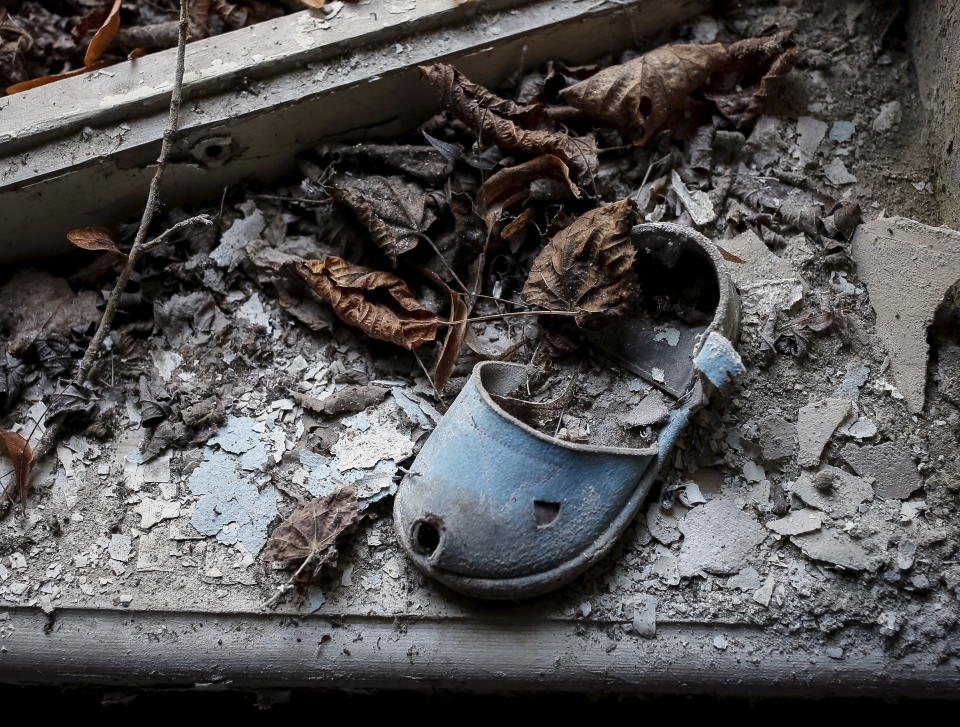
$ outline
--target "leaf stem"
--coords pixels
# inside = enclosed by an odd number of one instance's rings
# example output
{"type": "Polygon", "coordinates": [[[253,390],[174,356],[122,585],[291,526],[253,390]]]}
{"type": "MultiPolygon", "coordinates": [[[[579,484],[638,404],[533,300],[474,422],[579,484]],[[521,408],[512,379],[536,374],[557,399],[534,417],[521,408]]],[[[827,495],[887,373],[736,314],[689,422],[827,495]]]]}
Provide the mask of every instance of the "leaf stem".
{"type": "MultiPolygon", "coordinates": [[[[470,323],[490,320],[494,320],[507,317],[551,315],[560,316],[576,316],[580,313],[573,311],[563,311],[541,310],[539,311],[522,311],[506,312],[464,319],[453,322],[458,325],[462,323],[470,323]]],[[[439,321],[438,324],[443,325],[451,325],[450,321],[439,321]]]]}

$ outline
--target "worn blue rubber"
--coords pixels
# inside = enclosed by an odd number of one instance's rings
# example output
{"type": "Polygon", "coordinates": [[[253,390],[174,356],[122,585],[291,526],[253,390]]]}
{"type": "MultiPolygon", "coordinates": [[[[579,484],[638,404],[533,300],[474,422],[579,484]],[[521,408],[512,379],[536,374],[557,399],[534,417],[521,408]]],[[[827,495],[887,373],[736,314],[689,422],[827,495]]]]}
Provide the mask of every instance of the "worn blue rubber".
{"type": "Polygon", "coordinates": [[[711,242],[689,228],[660,223],[635,227],[632,235],[637,245],[676,246],[691,250],[707,259],[716,277],[719,301],[714,319],[704,329],[684,364],[695,372],[659,434],[657,447],[642,449],[591,446],[562,441],[534,429],[505,411],[492,397],[506,396],[527,378],[524,365],[497,362],[481,362],[418,455],[399,488],[394,507],[394,522],[402,545],[418,568],[460,593],[488,599],[511,599],[535,596],[566,584],[607,553],[637,514],[666,457],[694,410],[703,405],[710,390],[739,373],[742,365],[730,342],[737,331],[739,308],[735,290],[723,271],[719,255],[711,242]]]}

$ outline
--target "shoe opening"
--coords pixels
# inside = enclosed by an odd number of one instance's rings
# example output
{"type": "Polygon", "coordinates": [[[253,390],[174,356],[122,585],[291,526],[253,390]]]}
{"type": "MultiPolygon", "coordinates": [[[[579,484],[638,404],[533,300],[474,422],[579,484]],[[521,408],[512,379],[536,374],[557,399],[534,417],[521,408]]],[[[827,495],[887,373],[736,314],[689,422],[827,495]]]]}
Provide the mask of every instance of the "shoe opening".
{"type": "Polygon", "coordinates": [[[412,547],[419,553],[428,557],[433,555],[437,550],[440,544],[441,536],[441,531],[436,518],[420,519],[414,522],[411,533],[412,547]]]}

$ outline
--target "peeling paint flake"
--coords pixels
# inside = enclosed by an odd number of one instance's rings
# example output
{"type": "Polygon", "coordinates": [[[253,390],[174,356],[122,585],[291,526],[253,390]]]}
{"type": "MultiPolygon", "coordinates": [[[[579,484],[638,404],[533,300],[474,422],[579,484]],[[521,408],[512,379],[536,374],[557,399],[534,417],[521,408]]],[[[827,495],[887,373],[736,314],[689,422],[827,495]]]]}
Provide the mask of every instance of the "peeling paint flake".
{"type": "Polygon", "coordinates": [[[247,417],[231,417],[205,447],[203,460],[191,474],[188,483],[191,493],[201,498],[194,504],[191,523],[196,530],[206,535],[213,535],[224,544],[241,546],[250,553],[258,554],[265,544],[268,526],[277,514],[278,491],[271,483],[258,489],[257,476],[260,466],[267,462],[269,455],[269,437],[263,437],[254,430],[255,421],[247,417]]]}
{"type": "Polygon", "coordinates": [[[394,476],[397,470],[397,463],[392,459],[383,459],[370,468],[357,468],[341,471],[337,465],[337,459],[307,450],[301,450],[300,455],[300,462],[306,467],[308,475],[303,487],[316,497],[328,495],[345,485],[354,486],[362,511],[371,504],[395,493],[397,488],[394,476]]]}
{"type": "Polygon", "coordinates": [[[412,455],[414,443],[404,429],[400,429],[395,406],[389,399],[378,407],[367,410],[370,427],[362,431],[348,428],[331,449],[331,453],[336,459],[336,465],[342,474],[349,470],[371,468],[386,459],[398,462],[412,455]]]}

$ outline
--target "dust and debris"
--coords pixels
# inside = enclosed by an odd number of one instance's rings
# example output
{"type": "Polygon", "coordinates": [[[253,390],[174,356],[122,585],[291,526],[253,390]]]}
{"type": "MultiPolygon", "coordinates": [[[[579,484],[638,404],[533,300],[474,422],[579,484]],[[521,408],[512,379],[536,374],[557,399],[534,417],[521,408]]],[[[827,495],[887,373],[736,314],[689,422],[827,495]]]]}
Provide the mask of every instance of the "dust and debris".
{"type": "Polygon", "coordinates": [[[843,160],[839,157],[834,157],[827,166],[824,167],[824,175],[829,182],[835,186],[840,186],[854,184],[858,181],[857,177],[849,172],[843,160]]]}
{"type": "Polygon", "coordinates": [[[913,412],[920,412],[924,407],[928,353],[927,332],[948,291],[960,281],[960,232],[941,227],[931,227],[903,217],[877,218],[859,227],[851,243],[852,253],[859,275],[867,285],[871,304],[877,315],[876,333],[882,341],[890,357],[890,367],[899,389],[913,412]]]}
{"type": "Polygon", "coordinates": [[[893,130],[899,125],[902,119],[902,107],[900,101],[894,100],[881,105],[876,115],[871,123],[874,131],[879,134],[884,134],[893,130]]]}
{"type": "Polygon", "coordinates": [[[684,537],[678,557],[678,567],[681,577],[688,577],[703,572],[715,574],[729,574],[737,572],[748,560],[755,556],[757,546],[765,540],[767,533],[755,516],[744,510],[733,501],[719,498],[689,511],[678,527],[684,537]]]}
{"type": "Polygon", "coordinates": [[[790,512],[786,517],[765,523],[767,527],[778,534],[787,536],[803,534],[815,531],[821,528],[823,520],[820,511],[808,508],[804,508],[790,512]]]}
{"type": "Polygon", "coordinates": [[[807,116],[802,116],[797,119],[796,125],[797,137],[797,147],[800,153],[800,159],[804,164],[812,162],[820,145],[826,134],[828,126],[824,121],[807,116]]]}
{"type": "MultiPolygon", "coordinates": [[[[787,91],[749,129],[717,128],[706,165],[686,163],[687,141],[667,138],[602,159],[596,190],[603,202],[634,195],[649,202],[642,219],[696,223],[721,249],[745,262],[724,262],[740,288],[744,315],[738,348],[746,369],[732,395],[716,398],[693,422],[661,473],[668,509],[656,491],[617,554],[544,603],[544,612],[618,619],[638,634],[667,622],[708,620],[833,636],[864,625],[889,638],[897,655],[924,648],[946,656],[954,628],[960,571],[955,564],[960,354],[954,327],[928,346],[927,328],[951,298],[951,262],[930,239],[956,234],[940,228],[936,197],[912,183],[931,179],[909,58],[889,47],[884,65],[872,61],[888,42],[865,16],[845,35],[843,11],[796,5],[733,7],[725,18],[705,17],[692,26],[706,41],[760,32],[772,23],[795,30],[798,46],[830,55],[830,67],[797,69],[786,79],[787,91]],[[850,413],[844,421],[811,423],[803,408],[833,399],[850,413]],[[857,203],[867,221],[854,236],[837,209],[857,203]],[[909,287],[939,265],[926,290],[909,287]],[[880,215],[894,213],[918,219],[920,227],[880,215]],[[651,607],[624,594],[655,594],[651,607]]],[[[316,585],[289,612],[443,615],[459,607],[404,566],[387,504],[399,473],[438,418],[429,384],[415,364],[335,323],[327,310],[262,271],[263,263],[287,255],[320,258],[365,246],[354,222],[319,200],[323,179],[306,173],[265,190],[297,201],[278,203],[232,189],[224,206],[224,234],[204,233],[151,256],[124,306],[125,324],[112,333],[93,433],[80,432],[95,447],[68,448],[43,474],[70,512],[56,538],[40,516],[0,522],[0,605],[115,607],[254,612],[283,576],[253,559],[272,521],[339,483],[355,486],[364,511],[360,536],[344,544],[337,583],[316,585]],[[140,421],[139,376],[167,392],[169,419],[152,430],[140,421]],[[381,388],[383,396],[352,411],[327,412],[316,405],[353,386],[381,388]],[[163,445],[146,462],[126,459],[149,437],[163,445]],[[213,398],[222,413],[200,406],[213,398]]],[[[619,444],[657,424],[670,397],[636,376],[610,376],[610,365],[589,361],[582,371],[582,387],[559,423],[571,438],[602,435],[619,444]]],[[[24,432],[41,423],[55,378],[30,369],[11,338],[0,355],[0,412],[24,432]]],[[[513,318],[482,326],[482,339],[496,354],[531,363],[541,329],[513,318]]],[[[101,284],[70,283],[52,267],[57,291],[84,302],[55,332],[73,345],[88,334],[101,284]]],[[[39,355],[40,327],[34,319],[16,324],[16,343],[39,355]]],[[[497,296],[509,300],[515,271],[507,265],[491,271],[497,296]]],[[[656,344],[666,348],[684,344],[676,324],[657,321],[656,344]]],[[[489,166],[506,162],[482,144],[465,152],[471,163],[489,166]]],[[[466,354],[444,396],[454,393],[481,354],[466,354]]],[[[534,234],[507,249],[520,257],[540,247],[534,234]]],[[[435,121],[428,132],[453,142],[435,121]]],[[[622,145],[612,133],[602,147],[622,145]]]]}
{"type": "Polygon", "coordinates": [[[844,447],[841,453],[843,458],[858,475],[872,478],[875,493],[881,497],[904,500],[909,497],[922,486],[922,481],[913,460],[905,450],[892,441],[876,445],[859,445],[849,444],[844,447]]]}
{"type": "Polygon", "coordinates": [[[811,533],[791,536],[791,541],[801,549],[805,555],[815,560],[822,561],[851,570],[868,570],[875,562],[866,549],[850,537],[831,529],[824,529],[811,533]]]}
{"type": "Polygon", "coordinates": [[[811,402],[799,410],[797,429],[799,445],[798,463],[804,467],[814,467],[818,465],[824,448],[838,427],[848,417],[851,407],[849,400],[831,398],[811,402]]]}
{"type": "Polygon", "coordinates": [[[735,589],[743,591],[756,591],[761,585],[759,572],[754,567],[747,567],[742,569],[735,575],[728,578],[725,584],[727,588],[735,589]]]}
{"type": "Polygon", "coordinates": [[[267,223],[262,213],[252,201],[241,205],[240,209],[243,215],[235,220],[224,232],[217,247],[210,252],[210,259],[217,265],[228,270],[235,268],[246,259],[247,249],[250,245],[260,238],[266,228],[267,223]]]}
{"type": "Polygon", "coordinates": [[[635,603],[631,623],[632,629],[634,634],[642,638],[650,639],[656,637],[656,610],[657,602],[656,597],[644,594],[635,603]]]}
{"type": "Polygon", "coordinates": [[[853,517],[858,511],[860,504],[872,499],[874,495],[873,487],[865,480],[828,464],[814,473],[805,472],[790,486],[790,492],[808,505],[836,517],[853,517]]]}

